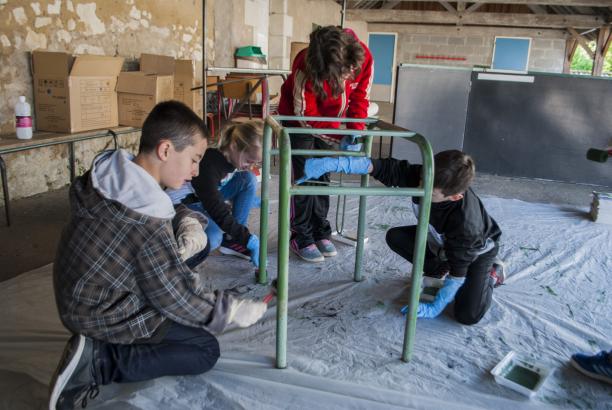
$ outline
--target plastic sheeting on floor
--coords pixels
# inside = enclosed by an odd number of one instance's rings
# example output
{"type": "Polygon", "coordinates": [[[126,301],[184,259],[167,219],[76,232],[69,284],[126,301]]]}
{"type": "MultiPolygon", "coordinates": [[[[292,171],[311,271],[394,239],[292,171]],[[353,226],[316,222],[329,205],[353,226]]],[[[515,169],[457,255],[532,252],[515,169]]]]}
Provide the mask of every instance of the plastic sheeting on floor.
{"type": "MultiPolygon", "coordinates": [[[[408,364],[400,361],[405,320],[398,309],[405,298],[410,265],[388,249],[383,241],[387,228],[416,222],[407,199],[396,198],[369,199],[365,271],[366,281],[353,283],[354,249],[338,244],[339,255],[320,264],[311,264],[290,258],[288,345],[288,370],[274,369],[275,315],[274,301],[262,322],[248,329],[231,329],[219,337],[223,355],[212,372],[198,376],[164,378],[142,383],[106,386],[88,407],[108,409],[186,409],[203,408],[226,409],[331,409],[350,408],[367,409],[416,408],[431,409],[482,408],[510,409],[558,407],[575,408],[612,408],[612,391],[608,385],[584,377],[568,365],[569,356],[576,351],[594,352],[612,347],[612,292],[609,284],[612,271],[612,226],[595,224],[587,219],[586,208],[538,204],[495,198],[484,198],[485,205],[504,230],[500,255],[508,264],[507,284],[495,290],[492,307],[479,324],[465,327],[452,320],[452,308],[435,320],[419,320],[413,360],[408,364]],[[549,364],[555,370],[537,396],[530,400],[496,383],[489,372],[511,349],[549,364]]],[[[44,408],[47,385],[68,335],[59,322],[54,305],[50,264],[0,284],[0,311],[4,312],[0,327],[0,408],[44,408]]],[[[269,289],[254,284],[253,269],[247,261],[214,254],[198,269],[210,287],[231,287],[248,297],[263,297],[269,289]]],[[[346,221],[356,221],[356,202],[351,199],[346,221]]],[[[270,253],[270,275],[276,276],[276,251],[270,253]]]]}

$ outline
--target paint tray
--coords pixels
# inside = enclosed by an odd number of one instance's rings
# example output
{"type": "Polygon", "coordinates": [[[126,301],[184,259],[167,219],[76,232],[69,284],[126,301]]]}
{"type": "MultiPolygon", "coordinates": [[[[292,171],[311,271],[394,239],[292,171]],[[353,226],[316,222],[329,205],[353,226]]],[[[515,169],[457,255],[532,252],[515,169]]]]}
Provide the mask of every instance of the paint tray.
{"type": "Polygon", "coordinates": [[[528,397],[534,396],[543,384],[551,372],[550,368],[544,364],[525,357],[513,351],[511,351],[490,371],[498,384],[503,385],[511,389],[528,397]]]}
{"type": "Polygon", "coordinates": [[[431,302],[434,300],[436,295],[439,290],[444,284],[444,279],[439,279],[427,276],[423,276],[422,286],[421,290],[420,299],[418,299],[422,302],[431,302]]]}

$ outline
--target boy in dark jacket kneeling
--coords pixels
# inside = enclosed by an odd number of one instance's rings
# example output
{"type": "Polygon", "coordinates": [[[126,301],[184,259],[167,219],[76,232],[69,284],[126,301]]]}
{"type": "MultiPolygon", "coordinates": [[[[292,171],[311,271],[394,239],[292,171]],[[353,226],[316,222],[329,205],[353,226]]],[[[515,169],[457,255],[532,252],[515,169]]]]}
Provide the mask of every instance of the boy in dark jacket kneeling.
{"type": "MultiPolygon", "coordinates": [[[[427,247],[423,269],[425,275],[445,279],[444,284],[431,303],[419,303],[418,318],[435,318],[454,300],[455,319],[461,323],[471,325],[480,321],[490,306],[493,288],[503,283],[503,263],[496,258],[498,250],[501,231],[494,219],[490,217],[479,198],[470,187],[475,175],[475,167],[471,156],[457,150],[448,150],[436,154],[434,158],[434,178],[427,247]]],[[[372,159],[361,157],[331,157],[306,160],[304,179],[316,178],[326,172],[340,172],[358,174],[369,174],[387,186],[404,187],[417,187],[421,184],[422,166],[411,164],[404,160],[388,159],[372,159]]],[[[387,232],[386,242],[393,251],[412,262],[417,226],[394,227],[387,232]]],[[[416,216],[419,211],[419,198],[412,198],[413,206],[416,216]]]]}
{"type": "Polygon", "coordinates": [[[168,375],[197,374],[211,370],[220,355],[219,344],[212,332],[221,332],[229,323],[245,328],[259,320],[266,311],[266,303],[244,299],[240,300],[223,291],[208,292],[203,288],[199,275],[191,270],[205,258],[208,252],[205,216],[183,206],[175,209],[163,188],[178,188],[198,174],[199,164],[207,147],[207,132],[201,119],[186,106],[178,101],[167,101],[155,106],[143,124],[139,152],[135,157],[123,150],[104,152],[95,159],[90,170],[75,180],[70,189],[71,218],[61,237],[54,268],[54,286],[57,305],[62,322],[74,335],[69,341],[51,384],[50,409],[72,409],[97,395],[98,385],[141,381],[168,375]]]}

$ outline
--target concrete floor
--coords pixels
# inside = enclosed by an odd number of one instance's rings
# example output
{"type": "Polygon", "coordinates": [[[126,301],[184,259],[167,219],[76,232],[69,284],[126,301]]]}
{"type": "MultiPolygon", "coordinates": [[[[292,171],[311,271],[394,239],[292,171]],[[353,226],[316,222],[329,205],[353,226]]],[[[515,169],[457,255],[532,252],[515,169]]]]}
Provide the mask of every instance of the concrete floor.
{"type": "MultiPolygon", "coordinates": [[[[69,216],[68,187],[59,190],[11,202],[13,224],[7,228],[4,218],[4,208],[0,206],[0,281],[8,279],[26,271],[39,267],[53,261],[63,226],[67,223],[69,216]]],[[[599,187],[530,179],[505,177],[483,174],[479,174],[474,184],[475,190],[481,195],[485,195],[518,199],[529,202],[553,203],[587,207],[591,201],[590,195],[593,190],[612,192],[612,187],[599,187]]],[[[381,118],[391,122],[392,104],[379,103],[381,118]]],[[[383,156],[387,153],[383,147],[383,156]]],[[[373,155],[378,154],[375,148],[373,155]]]]}

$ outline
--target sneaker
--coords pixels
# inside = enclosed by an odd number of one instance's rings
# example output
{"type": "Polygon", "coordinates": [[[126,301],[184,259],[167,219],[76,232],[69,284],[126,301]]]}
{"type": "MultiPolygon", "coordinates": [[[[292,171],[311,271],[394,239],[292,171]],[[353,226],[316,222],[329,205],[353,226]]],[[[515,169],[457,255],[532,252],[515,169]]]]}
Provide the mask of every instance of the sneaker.
{"type": "Polygon", "coordinates": [[[316,246],[321,253],[324,257],[330,257],[335,256],[337,255],[337,251],[333,243],[328,239],[322,239],[317,241],[316,242],[316,246]]]}
{"type": "Polygon", "coordinates": [[[601,352],[595,355],[576,354],[572,355],[570,362],[577,370],[589,377],[612,384],[612,352],[601,351],[601,352]]]}
{"type": "Polygon", "coordinates": [[[251,251],[247,249],[244,245],[230,239],[225,235],[224,236],[221,244],[219,250],[222,254],[234,256],[244,259],[249,260],[251,259],[251,251]]]}
{"type": "Polygon", "coordinates": [[[324,257],[319,250],[315,244],[311,244],[303,248],[298,249],[297,247],[293,245],[294,241],[289,248],[298,256],[304,260],[308,262],[314,262],[312,263],[320,262],[324,261],[324,257]]]}
{"type": "Polygon", "coordinates": [[[505,266],[504,262],[500,259],[496,258],[493,263],[490,273],[491,278],[494,282],[494,288],[498,287],[504,284],[505,278],[505,266]]]}
{"type": "Polygon", "coordinates": [[[73,409],[77,407],[86,407],[88,399],[94,399],[98,394],[99,390],[94,377],[93,358],[94,343],[92,339],[81,335],[73,335],[67,344],[57,369],[51,381],[51,385],[49,405],[49,410],[54,410],[73,409]]]}

